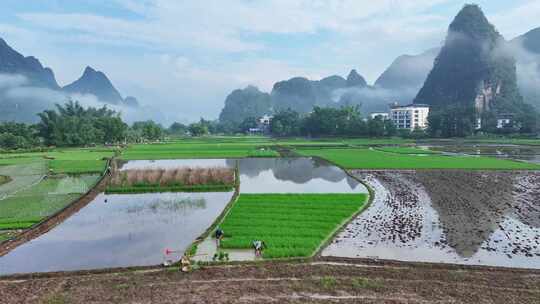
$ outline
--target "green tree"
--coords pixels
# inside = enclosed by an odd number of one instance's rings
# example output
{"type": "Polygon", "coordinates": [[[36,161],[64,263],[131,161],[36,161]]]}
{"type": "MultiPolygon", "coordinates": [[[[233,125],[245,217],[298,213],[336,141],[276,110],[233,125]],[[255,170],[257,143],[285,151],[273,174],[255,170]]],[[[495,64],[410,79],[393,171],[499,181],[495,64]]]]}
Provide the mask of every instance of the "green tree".
{"type": "Polygon", "coordinates": [[[188,126],[178,122],[174,122],[167,130],[169,134],[180,135],[184,135],[186,134],[188,130],[188,126]]]}
{"type": "Polygon", "coordinates": [[[112,143],[121,141],[124,137],[127,127],[122,121],[119,113],[109,109],[105,106],[101,108],[84,108],[78,102],[70,101],[64,105],[56,104],[56,110],[47,110],[38,114],[40,120],[36,127],[39,135],[43,140],[46,145],[61,146],[82,146],[92,144],[99,144],[112,143]]]}
{"type": "Polygon", "coordinates": [[[289,109],[278,112],[272,119],[270,125],[270,131],[272,135],[279,136],[295,136],[300,135],[301,120],[298,112],[289,109]]]}
{"type": "Polygon", "coordinates": [[[208,128],[208,126],[203,123],[199,122],[195,123],[193,123],[189,125],[189,131],[192,136],[196,136],[196,137],[205,135],[209,133],[208,128]]]}
{"type": "Polygon", "coordinates": [[[370,137],[381,137],[385,135],[385,130],[384,128],[385,124],[381,117],[376,117],[372,119],[368,119],[367,124],[367,132],[370,137]]]}
{"type": "Polygon", "coordinates": [[[239,131],[244,132],[244,133],[249,131],[249,129],[256,128],[257,128],[258,124],[258,122],[257,118],[253,117],[249,117],[245,119],[244,119],[240,125],[238,126],[239,131]]]}
{"type": "Polygon", "coordinates": [[[162,138],[164,133],[163,128],[162,126],[151,120],[147,120],[149,121],[141,121],[133,123],[132,128],[133,129],[139,131],[141,136],[143,140],[153,141],[158,140],[162,138]]]}

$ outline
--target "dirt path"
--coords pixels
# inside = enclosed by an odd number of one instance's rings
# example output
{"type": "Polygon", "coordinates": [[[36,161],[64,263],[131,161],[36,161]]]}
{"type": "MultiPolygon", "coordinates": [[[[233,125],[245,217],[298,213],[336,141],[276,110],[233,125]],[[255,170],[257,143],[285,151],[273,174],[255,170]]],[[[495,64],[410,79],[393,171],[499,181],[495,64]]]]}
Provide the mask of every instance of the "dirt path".
{"type": "Polygon", "coordinates": [[[97,185],[77,200],[32,228],[19,234],[13,239],[0,244],[0,257],[5,255],[18,246],[19,246],[46,233],[86,206],[100,193],[104,191],[107,183],[108,177],[103,177],[97,184],[97,185]]]}
{"type": "Polygon", "coordinates": [[[452,267],[411,266],[406,264],[383,265],[373,265],[343,261],[318,261],[313,263],[264,263],[207,267],[189,274],[166,270],[126,271],[122,272],[84,275],[69,274],[15,277],[0,279],[0,303],[330,303],[512,303],[540,303],[540,272],[494,269],[463,269],[452,267]]]}

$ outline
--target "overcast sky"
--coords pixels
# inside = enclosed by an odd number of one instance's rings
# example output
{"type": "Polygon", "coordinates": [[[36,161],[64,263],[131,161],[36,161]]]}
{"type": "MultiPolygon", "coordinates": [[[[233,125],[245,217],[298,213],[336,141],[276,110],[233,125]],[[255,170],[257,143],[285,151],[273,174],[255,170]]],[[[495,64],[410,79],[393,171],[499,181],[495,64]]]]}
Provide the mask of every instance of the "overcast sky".
{"type": "MultiPolygon", "coordinates": [[[[53,69],[60,84],[64,85],[80,77],[85,66],[89,65],[106,73],[123,95],[135,95],[143,104],[160,106],[169,120],[191,121],[199,117],[216,118],[228,93],[234,89],[251,84],[269,92],[274,82],[296,76],[304,76],[314,79],[336,74],[345,76],[354,67],[371,84],[398,55],[419,53],[429,48],[441,45],[448,25],[465,2],[440,0],[273,0],[219,0],[214,1],[146,0],[1,0],[0,35],[14,48],[25,55],[35,55],[45,65],[53,69]]],[[[540,25],[540,0],[487,0],[478,2],[490,20],[508,40],[540,25]]]]}

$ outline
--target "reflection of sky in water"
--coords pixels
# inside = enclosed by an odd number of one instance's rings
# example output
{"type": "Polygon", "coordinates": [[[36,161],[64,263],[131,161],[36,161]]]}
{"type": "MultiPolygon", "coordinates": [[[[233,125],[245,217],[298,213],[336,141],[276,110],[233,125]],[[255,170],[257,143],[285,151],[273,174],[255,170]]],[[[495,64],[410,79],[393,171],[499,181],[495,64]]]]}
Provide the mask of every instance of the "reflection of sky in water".
{"type": "Polygon", "coordinates": [[[126,195],[108,195],[100,194],[93,202],[52,230],[36,239],[18,247],[7,255],[0,258],[0,274],[20,272],[54,271],[142,265],[154,265],[163,262],[163,253],[165,248],[183,250],[210,225],[221,212],[232,196],[230,193],[169,193],[126,195]]]}
{"type": "Polygon", "coordinates": [[[130,161],[123,166],[121,170],[148,168],[171,168],[188,166],[193,167],[209,167],[220,166],[235,167],[238,162],[240,171],[241,193],[358,193],[366,193],[367,189],[362,184],[351,178],[340,168],[322,161],[310,158],[247,158],[243,159],[191,159],[144,161],[130,161]]]}
{"type": "MultiPolygon", "coordinates": [[[[211,224],[230,200],[232,193],[156,193],[158,194],[99,195],[94,201],[51,231],[34,240],[20,246],[0,259],[0,274],[5,273],[87,269],[141,265],[154,265],[163,262],[163,250],[167,248],[183,250],[211,224]]],[[[367,193],[366,188],[339,168],[316,159],[308,158],[249,158],[247,159],[200,159],[137,161],[128,161],[120,170],[150,168],[201,167],[234,167],[238,164],[240,169],[241,193],[367,193]]]]}
{"type": "Polygon", "coordinates": [[[162,168],[169,169],[167,168],[188,167],[222,167],[227,166],[227,161],[224,159],[166,159],[164,160],[137,160],[129,161],[122,166],[120,170],[139,169],[149,169],[162,168]]]}
{"type": "Polygon", "coordinates": [[[510,145],[482,144],[456,145],[432,144],[427,144],[419,147],[431,150],[452,153],[474,155],[480,155],[501,158],[506,158],[536,163],[540,163],[540,147],[534,146],[510,145]]]}

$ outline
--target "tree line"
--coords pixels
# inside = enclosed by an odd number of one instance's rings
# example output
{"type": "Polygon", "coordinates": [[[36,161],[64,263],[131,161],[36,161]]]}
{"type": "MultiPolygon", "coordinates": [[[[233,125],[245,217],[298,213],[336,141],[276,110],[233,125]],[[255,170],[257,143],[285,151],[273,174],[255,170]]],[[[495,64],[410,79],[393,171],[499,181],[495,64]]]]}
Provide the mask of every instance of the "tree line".
{"type": "MultiPolygon", "coordinates": [[[[249,117],[238,123],[213,121],[202,118],[198,121],[190,124],[174,123],[167,128],[151,120],[135,122],[130,126],[122,120],[119,113],[104,106],[100,108],[89,107],[85,108],[75,101],[70,101],[64,105],[56,105],[55,109],[46,110],[38,114],[39,122],[35,124],[8,122],[0,123],[0,149],[8,150],[15,149],[32,149],[38,147],[61,147],[135,143],[161,140],[167,137],[200,136],[215,134],[227,135],[245,133],[254,128],[260,127],[257,117],[249,117]]],[[[291,109],[281,110],[274,115],[266,131],[272,136],[281,137],[301,136],[314,137],[348,136],[353,137],[390,137],[395,136],[411,138],[440,137],[464,137],[478,132],[506,134],[535,132],[536,119],[534,111],[517,116],[516,123],[498,129],[493,125],[497,122],[494,117],[485,115],[482,129],[476,130],[472,122],[473,111],[457,107],[451,111],[437,112],[430,113],[428,120],[429,126],[427,130],[418,129],[411,131],[397,129],[392,121],[379,117],[363,119],[358,106],[347,106],[339,108],[315,106],[309,114],[301,114],[291,109]]]]}
{"type": "Polygon", "coordinates": [[[216,122],[203,119],[197,122],[187,125],[180,123],[173,123],[169,128],[165,128],[160,124],[151,120],[134,122],[131,126],[124,122],[119,113],[104,106],[100,108],[90,107],[86,108],[76,101],[68,101],[65,105],[56,104],[54,109],[49,109],[37,114],[39,121],[35,124],[30,124],[14,122],[0,122],[0,149],[6,150],[23,149],[30,149],[48,147],[67,147],[133,143],[161,140],[168,136],[200,136],[208,134],[227,133],[222,130],[216,122]]]}
{"type": "Polygon", "coordinates": [[[313,111],[305,115],[301,115],[297,112],[289,109],[276,113],[270,123],[270,133],[275,136],[306,136],[313,137],[336,136],[378,137],[388,136],[388,137],[400,135],[399,132],[391,120],[386,120],[379,117],[363,119],[358,106],[348,106],[339,108],[321,107],[315,106],[313,111]]]}

